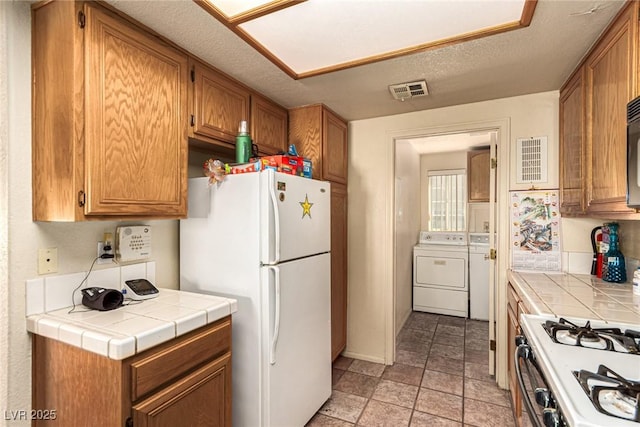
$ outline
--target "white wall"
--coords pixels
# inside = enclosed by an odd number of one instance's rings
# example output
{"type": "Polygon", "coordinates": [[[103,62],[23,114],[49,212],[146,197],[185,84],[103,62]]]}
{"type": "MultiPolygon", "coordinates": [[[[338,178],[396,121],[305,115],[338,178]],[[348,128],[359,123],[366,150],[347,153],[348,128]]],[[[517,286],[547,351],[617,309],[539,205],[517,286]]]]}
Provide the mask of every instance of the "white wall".
{"type": "MultiPolygon", "coordinates": [[[[31,58],[30,33],[30,2],[0,2],[0,82],[0,105],[3,113],[0,120],[0,171],[0,230],[8,230],[8,237],[4,232],[0,233],[0,274],[5,276],[0,293],[2,324],[0,335],[0,410],[29,410],[31,403],[31,352],[30,337],[26,331],[24,295],[25,280],[37,277],[37,248],[57,247],[59,256],[58,273],[86,271],[96,255],[96,242],[100,240],[104,231],[114,231],[119,223],[96,221],[84,223],[35,223],[31,221],[31,117],[30,62],[31,58]],[[6,49],[3,38],[6,30],[6,49]],[[8,89],[8,96],[6,100],[4,94],[8,89]],[[6,244],[8,254],[3,252],[6,244]]],[[[152,259],[156,261],[156,284],[161,287],[177,288],[179,276],[178,247],[178,221],[143,221],[153,226],[152,259]]],[[[11,426],[22,425],[11,421],[11,426]]]]}
{"type": "Polygon", "coordinates": [[[395,335],[397,335],[411,312],[412,308],[412,286],[413,282],[412,271],[413,265],[412,261],[413,247],[417,242],[420,226],[420,211],[416,205],[416,201],[420,198],[421,185],[420,172],[420,157],[411,144],[405,141],[397,141],[395,152],[395,231],[395,280],[396,284],[395,297],[395,335]]]}
{"type": "MultiPolygon", "coordinates": [[[[476,123],[506,119],[509,123],[507,140],[512,148],[515,144],[515,137],[549,135],[551,152],[557,157],[558,111],[558,91],[542,93],[385,117],[350,122],[349,153],[349,293],[347,354],[373,360],[390,362],[387,343],[388,331],[394,318],[392,296],[393,258],[388,255],[393,241],[393,190],[394,176],[393,163],[389,161],[389,144],[393,144],[393,134],[413,132],[417,135],[425,135],[425,129],[458,125],[473,128],[476,123]]],[[[510,173],[511,157],[504,173],[510,173]]],[[[506,174],[502,179],[510,180],[510,175],[506,174]]],[[[500,168],[506,168],[502,162],[500,168]]]]}

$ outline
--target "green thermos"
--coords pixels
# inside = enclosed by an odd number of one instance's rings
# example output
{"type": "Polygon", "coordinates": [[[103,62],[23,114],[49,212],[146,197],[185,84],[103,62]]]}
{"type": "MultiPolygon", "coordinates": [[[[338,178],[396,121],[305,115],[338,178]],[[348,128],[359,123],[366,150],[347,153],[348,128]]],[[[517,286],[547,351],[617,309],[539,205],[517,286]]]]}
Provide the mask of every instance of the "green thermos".
{"type": "Polygon", "coordinates": [[[236,138],[236,163],[248,163],[251,151],[251,138],[248,132],[247,127],[247,122],[243,120],[240,122],[239,127],[238,134],[236,138]]]}

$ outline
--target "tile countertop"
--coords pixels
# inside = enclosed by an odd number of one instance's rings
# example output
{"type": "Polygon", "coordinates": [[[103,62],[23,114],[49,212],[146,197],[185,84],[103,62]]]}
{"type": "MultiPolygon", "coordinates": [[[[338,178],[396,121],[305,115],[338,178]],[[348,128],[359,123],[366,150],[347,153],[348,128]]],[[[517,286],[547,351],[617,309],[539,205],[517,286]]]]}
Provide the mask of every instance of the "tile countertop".
{"type": "Polygon", "coordinates": [[[111,311],[100,311],[90,310],[82,305],[78,305],[75,312],[69,313],[70,307],[39,314],[27,316],[27,331],[63,342],[117,360],[121,360],[220,319],[237,311],[237,301],[233,299],[161,288],[158,297],[139,302],[135,301],[130,304],[111,311]]]}
{"type": "Polygon", "coordinates": [[[523,299],[524,305],[531,314],[551,314],[557,317],[571,317],[621,323],[640,324],[640,295],[634,295],[632,291],[632,283],[625,283],[619,284],[606,282],[591,275],[554,273],[537,273],[517,272],[509,270],[508,279],[514,286],[523,299]]]}

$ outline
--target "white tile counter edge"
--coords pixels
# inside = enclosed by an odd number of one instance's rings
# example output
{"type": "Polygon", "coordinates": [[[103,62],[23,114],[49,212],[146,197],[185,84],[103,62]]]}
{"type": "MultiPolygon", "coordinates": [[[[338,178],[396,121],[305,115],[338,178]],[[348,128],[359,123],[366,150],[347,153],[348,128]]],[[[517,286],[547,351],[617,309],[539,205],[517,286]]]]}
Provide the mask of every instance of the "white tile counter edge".
{"type": "Polygon", "coordinates": [[[589,320],[601,320],[607,322],[640,324],[640,297],[633,295],[630,283],[613,285],[598,279],[592,279],[591,275],[561,273],[527,273],[508,270],[508,281],[512,284],[523,299],[524,304],[531,314],[544,315],[552,315],[556,317],[577,317],[589,320]],[[561,285],[563,281],[574,281],[579,286],[602,294],[612,302],[610,303],[621,310],[595,310],[583,303],[580,298],[571,292],[579,292],[569,287],[561,285]],[[548,297],[535,288],[549,285],[556,292],[565,293],[572,303],[569,307],[551,303],[548,297]]]}
{"type": "Polygon", "coordinates": [[[88,310],[82,305],[76,307],[77,312],[69,313],[70,307],[44,313],[30,315],[26,317],[27,331],[53,339],[117,360],[121,360],[218,320],[237,311],[237,301],[233,299],[161,288],[159,297],[104,312],[88,310]]]}

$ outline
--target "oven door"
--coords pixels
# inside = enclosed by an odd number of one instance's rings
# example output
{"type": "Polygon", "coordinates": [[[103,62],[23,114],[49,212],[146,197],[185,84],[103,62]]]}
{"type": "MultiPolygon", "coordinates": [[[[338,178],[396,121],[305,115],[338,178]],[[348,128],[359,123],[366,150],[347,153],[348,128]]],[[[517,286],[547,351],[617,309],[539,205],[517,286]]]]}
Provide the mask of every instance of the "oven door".
{"type": "Polygon", "coordinates": [[[527,414],[535,427],[567,426],[560,412],[557,407],[551,391],[548,386],[531,348],[527,343],[525,336],[518,336],[516,339],[516,349],[514,357],[515,361],[515,369],[520,390],[527,414]]]}

